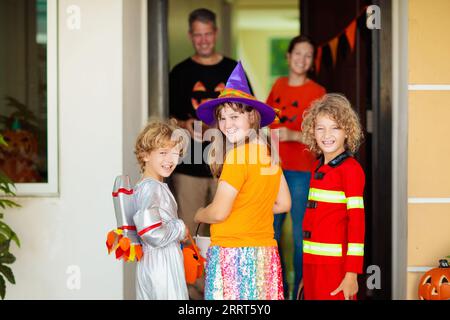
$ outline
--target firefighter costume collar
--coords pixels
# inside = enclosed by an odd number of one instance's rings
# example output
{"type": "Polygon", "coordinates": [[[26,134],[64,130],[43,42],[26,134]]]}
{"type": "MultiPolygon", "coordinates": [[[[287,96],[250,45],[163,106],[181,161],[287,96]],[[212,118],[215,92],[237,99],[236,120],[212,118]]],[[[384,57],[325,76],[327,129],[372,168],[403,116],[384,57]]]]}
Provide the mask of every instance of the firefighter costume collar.
{"type": "MultiPolygon", "coordinates": [[[[327,165],[333,168],[337,167],[343,163],[346,159],[353,156],[351,152],[347,150],[343,152],[330,161],[327,165]]],[[[315,171],[316,172],[318,171],[320,167],[324,165],[324,155],[322,154],[319,159],[319,164],[315,171]]]]}

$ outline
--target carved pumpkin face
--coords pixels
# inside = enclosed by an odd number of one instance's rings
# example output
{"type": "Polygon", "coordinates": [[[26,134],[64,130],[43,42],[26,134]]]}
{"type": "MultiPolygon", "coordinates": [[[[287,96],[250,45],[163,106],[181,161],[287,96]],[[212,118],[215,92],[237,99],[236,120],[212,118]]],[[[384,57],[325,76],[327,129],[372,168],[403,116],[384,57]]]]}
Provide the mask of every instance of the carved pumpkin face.
{"type": "Polygon", "coordinates": [[[183,255],[184,259],[184,265],[186,282],[189,284],[193,284],[196,280],[202,276],[204,269],[204,264],[206,260],[199,254],[199,249],[193,242],[191,245],[185,246],[182,250],[183,255]]]}
{"type": "Polygon", "coordinates": [[[2,133],[5,141],[7,142],[8,146],[0,146],[0,170],[9,177],[12,181],[17,183],[28,182],[40,182],[42,179],[37,169],[38,154],[37,153],[38,147],[36,138],[31,132],[24,130],[8,130],[2,133]]]}
{"type": "Polygon", "coordinates": [[[197,81],[194,85],[192,91],[191,103],[195,111],[199,106],[199,105],[209,100],[211,100],[217,98],[221,91],[225,88],[225,84],[222,82],[212,86],[211,88],[208,87],[200,81],[197,81]]]}
{"type": "Polygon", "coordinates": [[[8,130],[2,133],[5,141],[7,142],[8,146],[3,146],[2,149],[3,152],[12,156],[18,156],[22,158],[28,159],[32,159],[36,157],[37,151],[37,141],[35,136],[31,132],[24,130],[18,130],[14,131],[8,130]]]}
{"type": "Polygon", "coordinates": [[[450,300],[450,267],[448,267],[448,261],[446,264],[442,262],[447,260],[441,260],[441,263],[440,267],[432,269],[425,273],[420,280],[418,293],[421,300],[450,300]]]}

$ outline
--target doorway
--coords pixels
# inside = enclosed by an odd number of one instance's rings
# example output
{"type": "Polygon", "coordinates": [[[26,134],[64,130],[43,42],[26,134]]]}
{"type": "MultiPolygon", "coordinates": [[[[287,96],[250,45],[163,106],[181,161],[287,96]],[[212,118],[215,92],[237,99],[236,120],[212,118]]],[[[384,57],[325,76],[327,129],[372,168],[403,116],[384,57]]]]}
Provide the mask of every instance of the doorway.
{"type": "Polygon", "coordinates": [[[365,258],[364,268],[367,272],[360,280],[358,298],[363,299],[392,299],[392,233],[392,200],[391,193],[392,169],[391,165],[392,151],[391,89],[392,83],[391,48],[391,5],[388,1],[346,0],[335,1],[331,0],[300,0],[301,29],[303,33],[313,37],[322,49],[322,56],[317,81],[326,87],[328,92],[340,92],[347,96],[358,113],[364,129],[365,140],[356,157],[363,167],[366,174],[365,201],[366,223],[365,258]],[[369,29],[366,24],[366,7],[374,4],[380,8],[382,29],[369,29]],[[379,281],[369,286],[367,281],[369,277],[378,272],[379,281]]]}
{"type": "MultiPolygon", "coordinates": [[[[386,0],[300,0],[234,0],[230,1],[218,0],[191,1],[171,0],[169,4],[168,21],[168,32],[169,62],[170,68],[190,55],[192,51],[187,36],[187,17],[190,11],[200,7],[206,7],[216,12],[219,19],[220,36],[217,49],[226,55],[243,60],[257,98],[265,101],[273,81],[283,69],[276,69],[270,63],[270,55],[274,56],[273,60],[281,61],[286,59],[276,58],[276,45],[298,34],[300,30],[311,37],[322,47],[320,67],[317,71],[315,80],[325,87],[328,92],[339,92],[345,94],[356,108],[364,128],[365,141],[356,156],[364,168],[366,175],[365,201],[366,221],[365,270],[370,270],[360,280],[359,299],[392,299],[392,293],[392,165],[392,89],[391,42],[392,38],[391,17],[391,2],[386,0]],[[381,30],[367,28],[365,8],[369,5],[377,5],[382,13],[381,30]],[[380,281],[373,287],[367,287],[367,279],[379,270],[380,281]],[[280,28],[276,31],[276,21],[280,16],[284,23],[279,23],[280,28]],[[347,32],[351,23],[355,25],[354,34],[347,32]],[[263,37],[264,29],[271,29],[273,33],[266,33],[263,37]],[[267,23],[259,25],[258,17],[267,23]],[[267,58],[263,58],[261,52],[266,52],[267,58]],[[270,24],[267,15],[270,11],[270,24]],[[276,10],[281,14],[277,17],[276,10]]],[[[289,224],[287,224],[285,233],[289,233],[289,224]]]]}

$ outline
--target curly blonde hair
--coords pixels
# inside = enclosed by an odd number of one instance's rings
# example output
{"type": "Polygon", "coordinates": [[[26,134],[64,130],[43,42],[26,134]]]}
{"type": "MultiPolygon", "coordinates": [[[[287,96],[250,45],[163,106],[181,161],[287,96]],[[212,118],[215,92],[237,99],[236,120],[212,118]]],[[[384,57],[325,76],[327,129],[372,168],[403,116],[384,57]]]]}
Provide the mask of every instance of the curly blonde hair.
{"type": "Polygon", "coordinates": [[[150,121],[137,137],[134,153],[140,166],[141,172],[144,172],[145,164],[144,157],[155,149],[180,146],[180,157],[182,157],[186,150],[187,146],[187,140],[183,133],[182,129],[177,125],[177,121],[175,119],[171,119],[165,122],[157,120],[150,121]]]}
{"type": "Polygon", "coordinates": [[[301,126],[302,130],[302,142],[309,147],[310,150],[316,154],[320,155],[322,152],[316,141],[314,132],[316,120],[318,116],[327,115],[337,123],[339,127],[343,129],[346,135],[345,144],[345,149],[353,153],[357,151],[363,139],[363,134],[360,122],[358,116],[352,107],[351,104],[344,95],[333,93],[329,93],[312,103],[311,107],[306,110],[303,115],[303,121],[301,126]]]}

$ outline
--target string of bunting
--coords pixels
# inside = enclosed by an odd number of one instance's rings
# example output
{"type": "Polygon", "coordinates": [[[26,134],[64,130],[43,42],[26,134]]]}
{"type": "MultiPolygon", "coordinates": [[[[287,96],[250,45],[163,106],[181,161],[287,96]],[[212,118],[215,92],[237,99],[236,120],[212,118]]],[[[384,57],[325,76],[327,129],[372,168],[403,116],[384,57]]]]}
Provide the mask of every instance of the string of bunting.
{"type": "Polygon", "coordinates": [[[319,74],[321,65],[323,50],[327,45],[330,49],[332,59],[333,67],[335,66],[337,59],[337,50],[340,38],[344,32],[352,53],[354,50],[356,38],[356,33],[357,21],[361,15],[365,13],[367,6],[365,6],[361,11],[346,27],[330,40],[322,44],[317,46],[317,49],[315,61],[315,70],[316,74],[319,74]]]}

